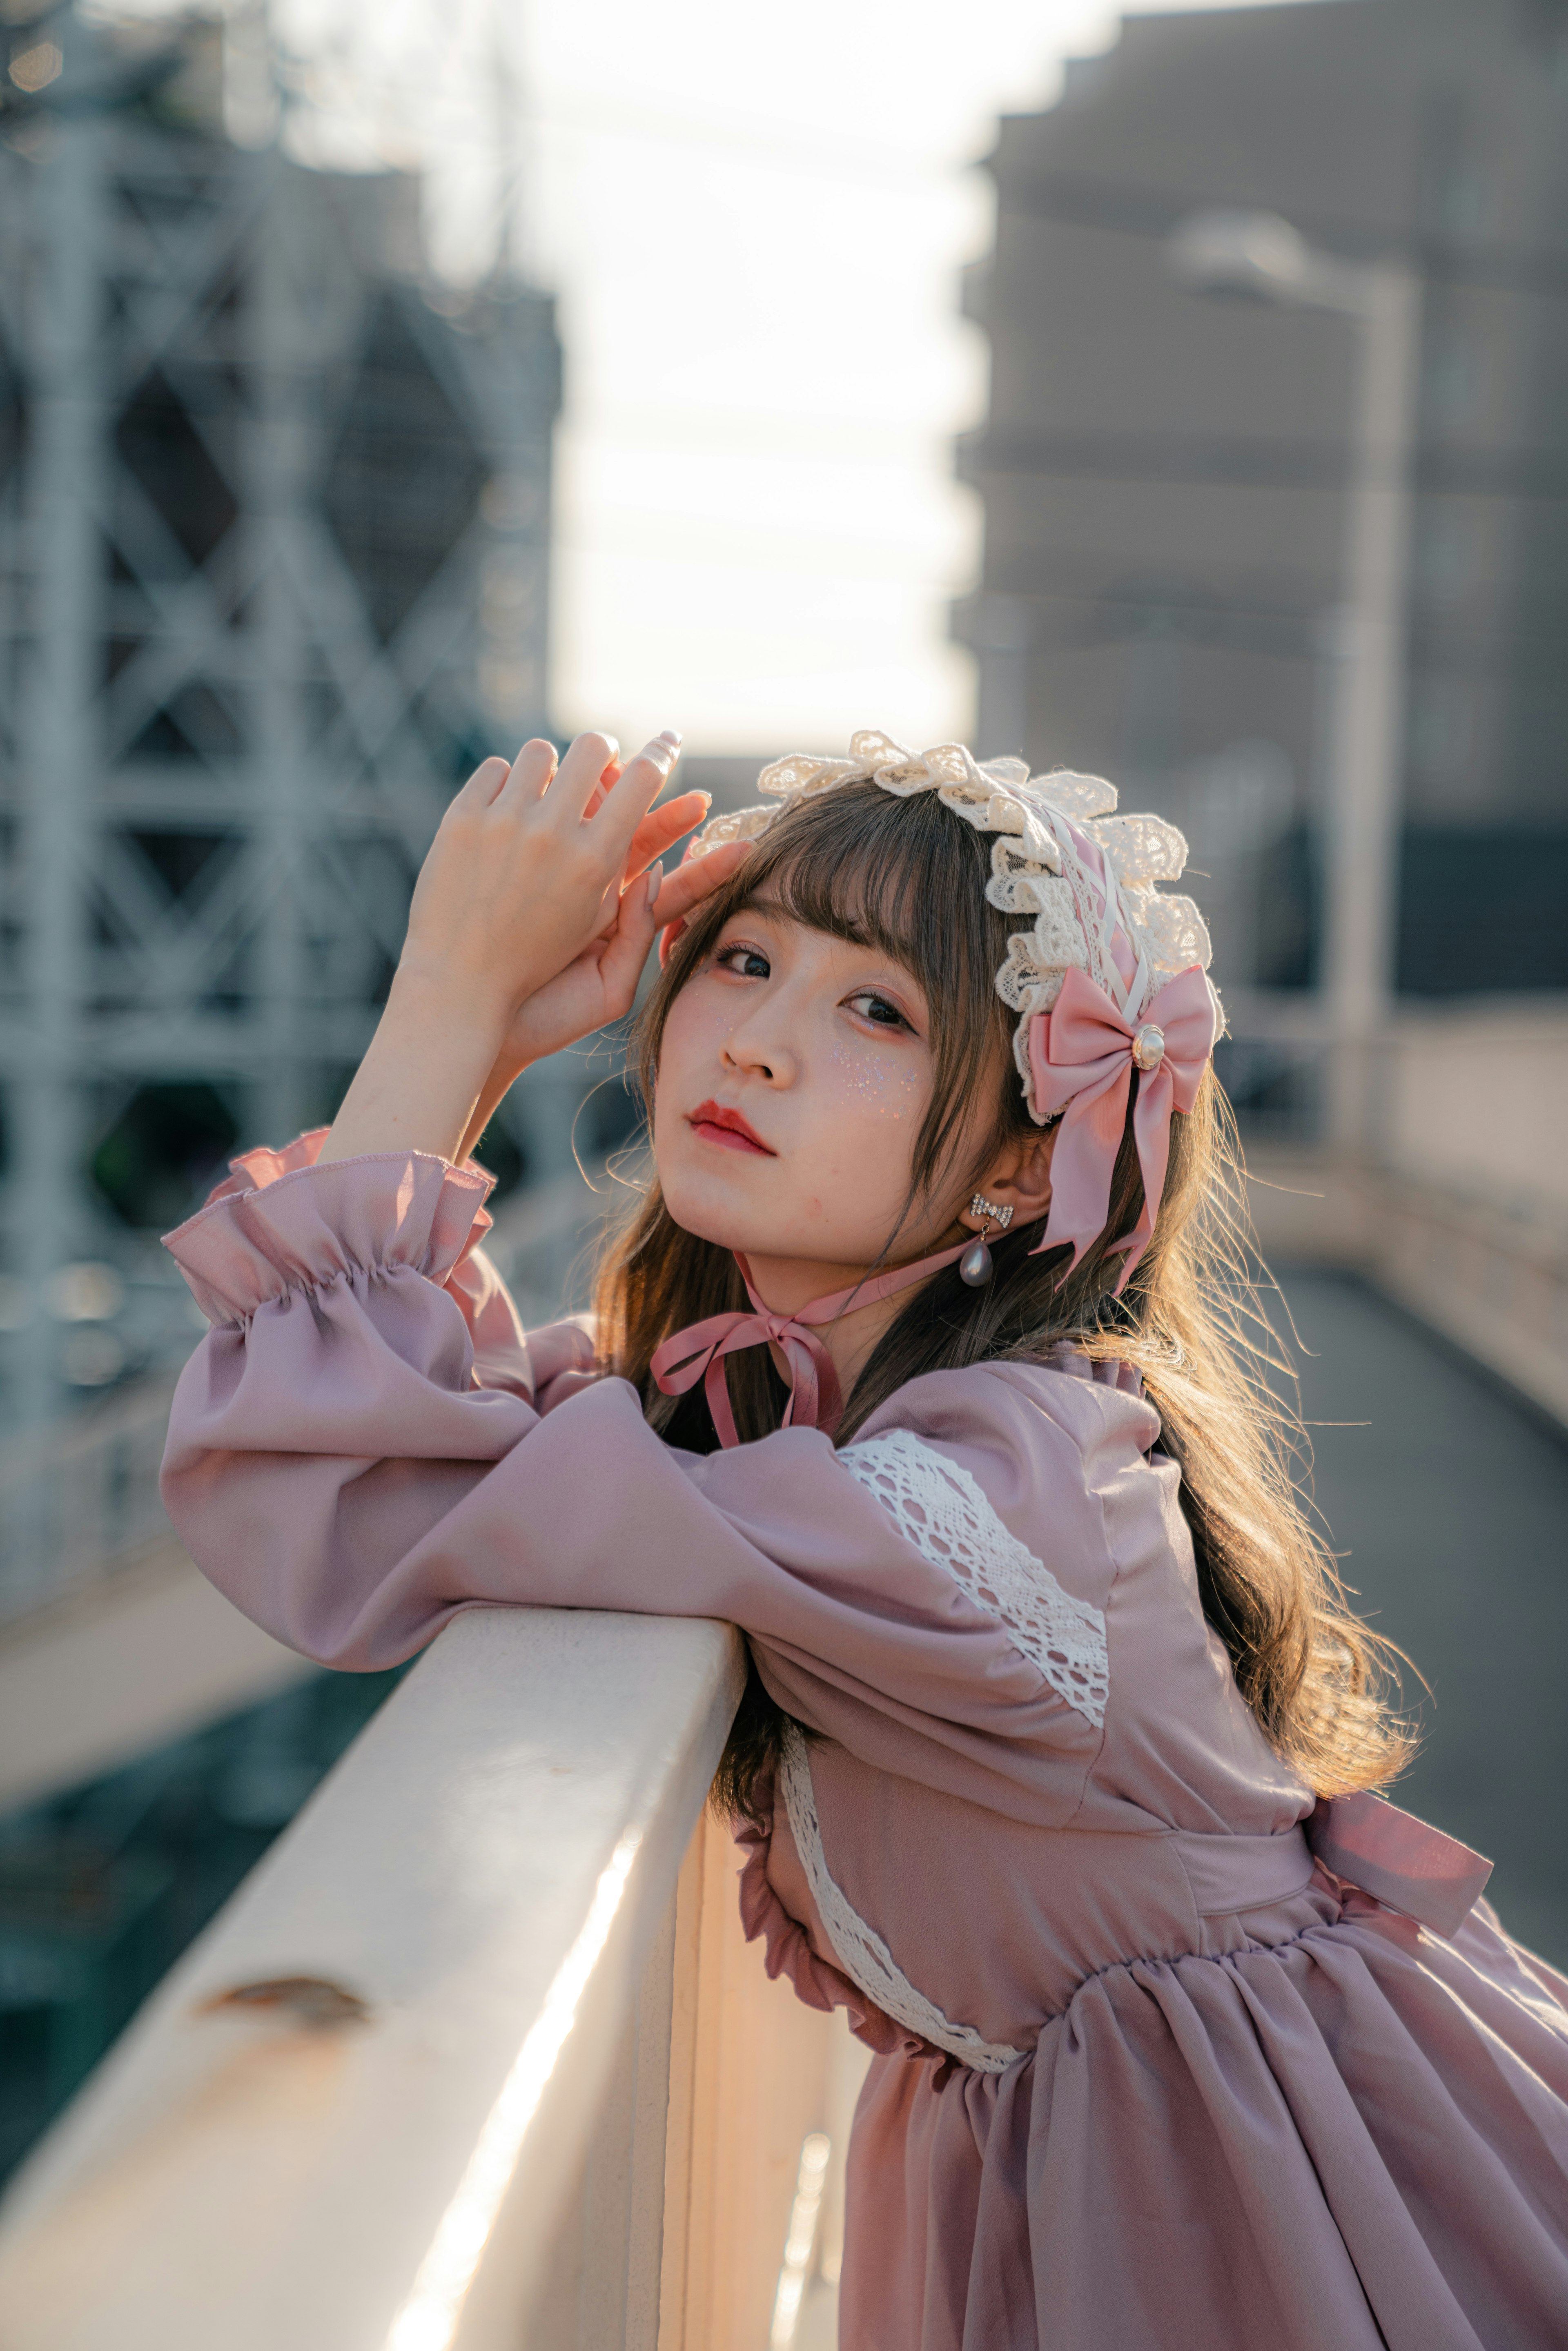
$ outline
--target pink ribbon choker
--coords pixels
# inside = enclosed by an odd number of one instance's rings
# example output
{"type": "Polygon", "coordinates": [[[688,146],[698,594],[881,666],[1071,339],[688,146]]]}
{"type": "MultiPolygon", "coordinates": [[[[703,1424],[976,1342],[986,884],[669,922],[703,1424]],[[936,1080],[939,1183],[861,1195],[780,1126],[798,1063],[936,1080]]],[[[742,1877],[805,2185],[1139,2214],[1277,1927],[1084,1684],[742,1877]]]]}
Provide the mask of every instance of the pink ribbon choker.
{"type": "Polygon", "coordinates": [[[820,1428],[831,1437],[843,1415],[843,1401],[832,1360],[815,1332],[846,1312],[883,1301],[950,1264],[973,1244],[972,1234],[959,1243],[914,1263],[868,1279],[809,1303],[792,1314],[772,1312],[757,1295],[745,1256],[735,1254],[752,1306],[707,1318],[664,1341],[653,1355],[650,1367],[658,1388],[666,1395],[685,1395],[701,1379],[721,1447],[729,1449],[740,1444],[727,1387],[727,1356],[771,1341],[783,1350],[789,1368],[790,1393],[781,1425],[820,1428]]]}

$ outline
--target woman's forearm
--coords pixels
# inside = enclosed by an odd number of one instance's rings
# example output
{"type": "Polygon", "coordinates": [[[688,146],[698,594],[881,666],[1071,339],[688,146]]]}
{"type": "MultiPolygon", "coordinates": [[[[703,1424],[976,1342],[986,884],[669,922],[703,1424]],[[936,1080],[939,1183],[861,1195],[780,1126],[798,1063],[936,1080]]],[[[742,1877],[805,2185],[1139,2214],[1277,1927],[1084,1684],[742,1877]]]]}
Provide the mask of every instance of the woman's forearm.
{"type": "Polygon", "coordinates": [[[506,1087],[488,1085],[507,1024],[494,1007],[455,1000],[450,990],[401,969],[394,978],[381,1021],[320,1152],[319,1164],[386,1152],[417,1151],[459,1163],[495,1104],[484,1102],[486,1092],[498,1101],[506,1087]]]}

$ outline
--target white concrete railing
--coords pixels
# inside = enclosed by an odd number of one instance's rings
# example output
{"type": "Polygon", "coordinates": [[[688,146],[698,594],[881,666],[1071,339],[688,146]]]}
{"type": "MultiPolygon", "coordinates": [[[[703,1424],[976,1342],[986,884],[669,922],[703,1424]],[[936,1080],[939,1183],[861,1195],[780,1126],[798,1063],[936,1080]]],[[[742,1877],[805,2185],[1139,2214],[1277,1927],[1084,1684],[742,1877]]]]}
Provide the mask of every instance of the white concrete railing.
{"type": "Polygon", "coordinates": [[[763,2351],[784,2265],[784,2343],[792,2339],[805,2226],[834,2118],[827,2024],[768,1980],[735,1926],[732,1849],[702,1807],[744,1677],[739,1636],[716,1623],[522,1609],[465,1613],[434,1646],[227,1908],[172,1973],[23,2172],[0,2212],[0,2339],[14,2351],[763,2351]]]}
{"type": "MultiPolygon", "coordinates": [[[[1553,995],[1400,1001],[1372,1047],[1373,1114],[1364,1157],[1384,1167],[1417,1169],[1431,1182],[1502,1207],[1568,1210],[1568,998],[1553,995]]],[[[1228,990],[1225,997],[1229,1034],[1243,1048],[1260,1048],[1278,1066],[1309,1079],[1308,1093],[1323,1092],[1332,1037],[1322,1000],[1308,992],[1228,990]]],[[[1295,1144],[1325,1148],[1311,1098],[1297,1102],[1281,1120],[1295,1144]]]]}
{"type": "Polygon", "coordinates": [[[1323,1155],[1265,1147],[1248,1151],[1249,1200],[1264,1255],[1277,1267],[1312,1261],[1358,1273],[1514,1390],[1531,1406],[1568,1429],[1568,1218],[1549,1204],[1531,1215],[1404,1172],[1349,1165],[1323,1155]]]}

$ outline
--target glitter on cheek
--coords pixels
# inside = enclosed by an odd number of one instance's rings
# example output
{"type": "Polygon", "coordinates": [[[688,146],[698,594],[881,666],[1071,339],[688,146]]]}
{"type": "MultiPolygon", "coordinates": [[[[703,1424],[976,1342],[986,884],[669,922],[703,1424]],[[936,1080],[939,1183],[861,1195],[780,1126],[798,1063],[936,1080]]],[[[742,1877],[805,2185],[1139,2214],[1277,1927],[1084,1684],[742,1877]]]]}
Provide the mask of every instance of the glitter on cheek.
{"type": "Polygon", "coordinates": [[[893,1063],[873,1051],[851,1052],[839,1043],[831,1048],[831,1059],[838,1071],[843,1090],[852,1097],[875,1108],[879,1116],[900,1120],[914,1107],[910,1099],[916,1091],[916,1074],[905,1065],[893,1063]]]}

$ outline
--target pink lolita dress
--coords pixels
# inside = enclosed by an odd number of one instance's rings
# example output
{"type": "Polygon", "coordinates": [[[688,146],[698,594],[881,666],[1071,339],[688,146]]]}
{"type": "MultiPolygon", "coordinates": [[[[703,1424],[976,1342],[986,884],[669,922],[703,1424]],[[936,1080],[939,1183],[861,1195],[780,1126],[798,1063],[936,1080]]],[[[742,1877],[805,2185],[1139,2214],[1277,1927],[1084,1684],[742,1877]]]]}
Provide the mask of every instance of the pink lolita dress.
{"type": "MultiPolygon", "coordinates": [[[[740,1883],[746,1925],[809,2005],[841,2005],[875,2053],[853,2129],[841,2341],[855,2351],[1561,2351],[1568,2325],[1568,1985],[1508,1939],[1477,1891],[1486,1865],[1372,1797],[1323,1806],[1269,1748],[1202,1614],[1177,1476],[1134,1378],[1071,1356],[941,1372],[910,1382],[842,1447],[807,1424],[702,1456],[664,1444],[626,1382],[596,1375],[576,1324],[527,1335],[480,1249],[486,1177],[414,1153],[315,1166],[312,1136],[278,1154],[253,1152],[169,1244],[214,1326],[182,1377],[171,1421],[164,1497],[193,1558],[235,1603],[277,1636],[332,1667],[368,1671],[408,1657],[464,1607],[528,1604],[723,1617],[742,1626],[767,1688],[814,1738],[791,1737],[740,1883]]],[[[695,1332],[675,1353],[705,1373],[715,1334],[695,1332]]],[[[779,1332],[810,1353],[809,1324],[779,1332]]]]}

